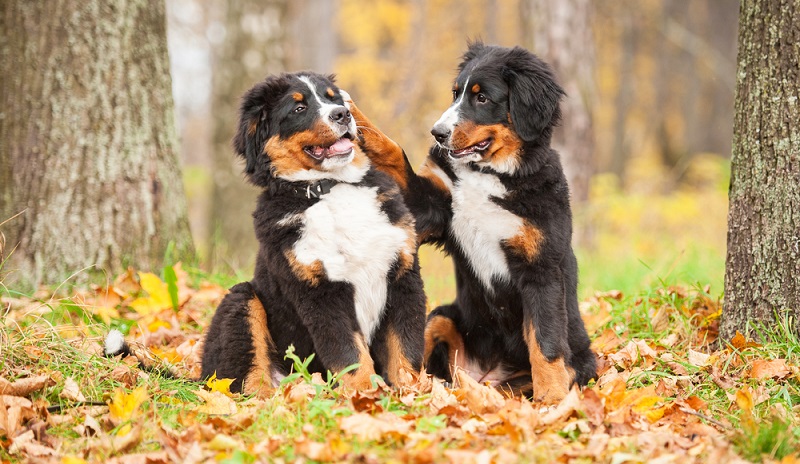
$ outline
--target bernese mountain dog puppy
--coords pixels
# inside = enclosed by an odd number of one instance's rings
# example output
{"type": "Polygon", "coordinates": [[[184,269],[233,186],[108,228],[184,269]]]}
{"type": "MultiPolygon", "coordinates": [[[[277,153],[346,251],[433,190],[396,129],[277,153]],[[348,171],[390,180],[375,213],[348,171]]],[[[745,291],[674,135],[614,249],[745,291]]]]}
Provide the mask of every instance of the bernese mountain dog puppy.
{"type": "MultiPolygon", "coordinates": [[[[574,383],[583,386],[596,375],[596,360],[577,305],[577,262],[571,245],[572,223],[568,185],[557,153],[550,146],[553,129],[560,119],[559,103],[564,93],[547,64],[523,48],[506,48],[475,43],[464,53],[452,91],[453,103],[433,126],[432,133],[436,141],[418,175],[413,172],[402,149],[375,128],[364,132],[366,146],[379,145],[385,149],[369,153],[376,165],[396,179],[416,220],[416,228],[420,241],[441,246],[454,260],[457,289],[455,302],[435,308],[428,316],[425,334],[425,365],[428,372],[451,381],[454,366],[465,370],[475,379],[526,394],[550,404],[562,399],[574,383]]],[[[360,126],[370,124],[355,106],[350,107],[360,126]]]]}
{"type": "MultiPolygon", "coordinates": [[[[245,93],[241,105],[239,127],[233,141],[236,153],[246,161],[245,172],[250,182],[263,189],[253,216],[259,247],[253,280],[234,286],[218,307],[206,336],[202,359],[202,377],[233,378],[232,391],[267,394],[292,370],[292,362],[283,356],[291,344],[301,359],[316,355],[308,366],[310,372],[341,371],[357,362],[359,368],[344,375],[342,383],[353,389],[370,388],[372,375],[377,373],[394,386],[411,380],[422,364],[426,303],[419,268],[414,220],[394,179],[374,167],[360,146],[355,145],[357,127],[332,77],[308,72],[270,76],[245,93]]],[[[368,149],[383,150],[378,143],[368,149]]]]}

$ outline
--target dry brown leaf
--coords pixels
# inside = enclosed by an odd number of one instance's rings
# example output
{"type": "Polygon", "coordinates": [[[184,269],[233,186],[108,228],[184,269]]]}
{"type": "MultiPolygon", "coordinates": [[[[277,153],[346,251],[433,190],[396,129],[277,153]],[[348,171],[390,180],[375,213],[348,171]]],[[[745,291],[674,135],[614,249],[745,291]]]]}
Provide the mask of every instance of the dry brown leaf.
{"type": "Polygon", "coordinates": [[[711,355],[696,351],[689,348],[687,357],[690,364],[697,367],[706,367],[710,365],[710,361],[711,355]]]}
{"type": "Polygon", "coordinates": [[[438,413],[438,411],[447,406],[456,406],[459,404],[457,398],[447,389],[443,385],[442,381],[439,379],[434,379],[432,383],[431,391],[430,406],[434,413],[438,413]]]}
{"type": "Polygon", "coordinates": [[[22,424],[26,421],[36,416],[33,409],[33,405],[28,399],[18,396],[0,395],[0,429],[5,431],[7,436],[11,437],[22,428],[22,424]]]}
{"type": "Polygon", "coordinates": [[[64,386],[62,390],[59,394],[59,397],[72,401],[78,402],[82,402],[86,401],[85,396],[81,393],[78,385],[75,380],[71,377],[67,377],[64,386]]]}
{"type": "Polygon", "coordinates": [[[749,340],[742,334],[737,330],[733,338],[731,339],[730,344],[736,349],[741,351],[747,348],[753,347],[757,348],[763,346],[751,340],[749,340]]]}
{"type": "Polygon", "coordinates": [[[13,438],[12,439],[12,444],[8,451],[12,454],[18,454],[23,453],[30,457],[39,457],[52,456],[56,455],[56,451],[53,449],[44,445],[37,441],[33,430],[29,430],[13,438]]]}
{"type": "Polygon", "coordinates": [[[51,378],[47,375],[41,375],[37,376],[19,379],[13,382],[11,382],[0,376],[0,395],[7,395],[25,397],[33,392],[38,391],[52,384],[51,378]]]}
{"type": "Polygon", "coordinates": [[[337,456],[329,443],[316,442],[303,437],[295,441],[295,449],[299,454],[312,460],[319,461],[328,462],[336,460],[337,456]]]}
{"type": "Polygon", "coordinates": [[[391,413],[382,413],[375,416],[365,413],[357,413],[341,419],[339,423],[341,430],[362,440],[367,441],[378,440],[388,434],[392,434],[407,435],[413,423],[404,420],[391,413]]]}
{"type": "Polygon", "coordinates": [[[752,362],[752,367],[748,377],[755,379],[776,379],[780,380],[786,378],[791,372],[787,364],[785,359],[765,360],[757,359],[752,362]]]}
{"type": "Polygon", "coordinates": [[[457,397],[462,397],[466,402],[467,407],[475,413],[479,415],[496,412],[502,408],[505,403],[503,396],[495,388],[485,385],[480,384],[475,380],[465,371],[457,368],[455,376],[460,388],[457,392],[457,397]]]}

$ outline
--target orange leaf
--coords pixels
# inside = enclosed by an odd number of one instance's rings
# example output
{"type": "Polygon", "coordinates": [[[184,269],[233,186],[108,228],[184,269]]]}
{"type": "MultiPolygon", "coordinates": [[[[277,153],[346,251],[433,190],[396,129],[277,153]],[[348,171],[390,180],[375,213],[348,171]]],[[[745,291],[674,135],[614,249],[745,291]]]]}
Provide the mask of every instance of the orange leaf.
{"type": "Polygon", "coordinates": [[[765,360],[758,359],[753,361],[749,377],[756,379],[766,379],[771,378],[778,379],[782,379],[786,377],[791,373],[785,359],[765,360]]]}

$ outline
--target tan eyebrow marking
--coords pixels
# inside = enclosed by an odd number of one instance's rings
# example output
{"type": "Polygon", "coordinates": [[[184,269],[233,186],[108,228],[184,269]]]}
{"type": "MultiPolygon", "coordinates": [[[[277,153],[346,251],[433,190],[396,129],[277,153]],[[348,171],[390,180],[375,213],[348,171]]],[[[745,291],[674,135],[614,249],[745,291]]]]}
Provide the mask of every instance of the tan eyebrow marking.
{"type": "Polygon", "coordinates": [[[473,85],[471,89],[473,93],[477,93],[480,92],[480,87],[477,83],[473,85]]]}
{"type": "Polygon", "coordinates": [[[294,92],[292,96],[294,100],[299,102],[303,100],[303,96],[302,93],[298,92],[294,92]]]}
{"type": "Polygon", "coordinates": [[[332,88],[328,87],[326,90],[326,92],[327,96],[332,97],[334,96],[334,90],[333,92],[332,88]]]}

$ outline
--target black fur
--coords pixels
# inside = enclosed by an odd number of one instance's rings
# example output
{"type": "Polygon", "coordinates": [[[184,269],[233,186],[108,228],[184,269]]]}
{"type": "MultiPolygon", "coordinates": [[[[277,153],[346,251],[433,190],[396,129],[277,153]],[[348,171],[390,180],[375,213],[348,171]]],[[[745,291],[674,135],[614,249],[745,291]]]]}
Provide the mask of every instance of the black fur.
{"type": "MultiPolygon", "coordinates": [[[[358,248],[396,254],[382,271],[387,276],[368,292],[378,292],[380,285],[387,291],[368,349],[374,371],[390,382],[398,375],[387,370],[402,356],[412,370],[421,369],[425,315],[425,298],[417,260],[413,219],[395,182],[387,175],[374,169],[357,146],[351,166],[360,163],[365,167],[356,178],[326,169],[322,161],[313,159],[301,149],[291,151],[291,155],[313,165],[304,174],[337,181],[329,194],[316,198],[298,195],[310,181],[297,180],[297,176],[276,170],[275,153],[264,147],[270,142],[288,144],[298,133],[316,137],[316,128],[332,124],[321,116],[322,107],[342,107],[344,103],[332,77],[309,73],[273,75],[252,88],[243,97],[238,131],[233,141],[235,152],[246,160],[245,172],[252,183],[264,189],[253,214],[256,235],[260,243],[253,281],[235,286],[219,306],[207,335],[203,355],[202,378],[215,374],[219,377],[235,378],[234,390],[246,389],[242,382],[255,368],[255,344],[253,338],[257,332],[267,335],[272,382],[291,371],[292,362],[283,358],[287,347],[293,344],[300,359],[316,354],[308,368],[313,372],[337,371],[364,360],[354,338],[365,337],[357,316],[356,288],[347,275],[333,277],[328,266],[332,251],[321,252],[317,263],[305,263],[300,271],[294,270],[290,257],[305,252],[296,248],[306,233],[338,240],[342,230],[358,237],[358,248]],[[376,198],[377,209],[373,212],[387,228],[409,239],[411,248],[394,249],[388,239],[365,233],[349,226],[362,212],[363,204],[332,203],[347,193],[376,198]],[[261,302],[266,314],[267,328],[253,331],[248,319],[252,314],[252,301],[261,302]],[[322,222],[306,222],[322,208],[334,215],[322,222]],[[310,80],[316,89],[316,96],[302,79],[310,80]],[[400,351],[392,342],[399,339],[400,351]]],[[[365,259],[350,249],[339,249],[335,257],[345,264],[365,259]]],[[[344,380],[359,378],[356,388],[364,387],[370,371],[363,365],[344,380]]],[[[354,137],[355,126],[348,111],[341,126],[345,137],[354,137]]],[[[323,140],[310,145],[326,146],[334,141],[323,140]]]]}

